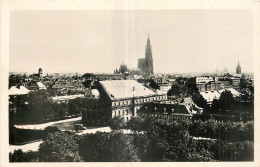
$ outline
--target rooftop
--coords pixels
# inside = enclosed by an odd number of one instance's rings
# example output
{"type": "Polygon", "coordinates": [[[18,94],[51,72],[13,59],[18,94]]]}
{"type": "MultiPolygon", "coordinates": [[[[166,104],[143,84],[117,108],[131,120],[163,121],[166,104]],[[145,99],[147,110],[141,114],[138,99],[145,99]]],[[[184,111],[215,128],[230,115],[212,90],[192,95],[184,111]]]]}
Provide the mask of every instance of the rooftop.
{"type": "Polygon", "coordinates": [[[29,94],[30,91],[25,87],[24,86],[20,86],[20,88],[15,87],[17,86],[12,86],[9,90],[9,95],[24,95],[29,94]]]}
{"type": "Polygon", "coordinates": [[[111,99],[115,99],[128,98],[146,96],[151,96],[156,94],[151,90],[145,87],[141,84],[134,80],[108,80],[106,81],[100,81],[100,83],[104,89],[111,99]]]}

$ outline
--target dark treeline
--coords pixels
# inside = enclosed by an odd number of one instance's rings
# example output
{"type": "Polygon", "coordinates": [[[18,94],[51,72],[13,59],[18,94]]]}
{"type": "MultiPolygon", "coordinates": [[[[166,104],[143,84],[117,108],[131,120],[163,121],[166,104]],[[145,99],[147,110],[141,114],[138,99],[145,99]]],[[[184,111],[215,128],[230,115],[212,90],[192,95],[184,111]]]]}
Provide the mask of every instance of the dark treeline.
{"type": "Polygon", "coordinates": [[[56,127],[48,127],[43,130],[39,130],[23,129],[18,129],[13,126],[11,126],[9,130],[9,144],[18,145],[25,144],[33,141],[38,140],[46,139],[48,134],[51,133],[55,133],[53,132],[61,131],[56,127]]]}
{"type": "MultiPolygon", "coordinates": [[[[15,99],[10,99],[16,107],[17,109],[15,113],[11,110],[9,115],[10,121],[14,124],[30,124],[41,123],[58,120],[65,119],[69,117],[76,117],[80,115],[81,115],[82,110],[86,109],[83,107],[87,99],[83,98],[78,98],[70,100],[67,102],[60,102],[62,103],[53,102],[50,98],[50,94],[48,91],[44,90],[40,90],[36,92],[31,92],[28,97],[18,97],[15,99]]],[[[12,108],[12,106],[9,107],[12,108]]]]}
{"type": "Polygon", "coordinates": [[[202,121],[200,120],[196,120],[190,125],[189,130],[190,134],[193,136],[201,137],[212,138],[225,141],[244,141],[248,140],[250,141],[254,141],[254,123],[253,121],[245,122],[247,123],[241,122],[229,122],[231,121],[225,122],[221,121],[217,121],[213,119],[209,119],[211,120],[202,121]]]}
{"type": "MultiPolygon", "coordinates": [[[[254,150],[254,142],[250,139],[246,140],[242,140],[234,136],[233,140],[212,140],[195,140],[191,134],[192,128],[194,128],[193,124],[188,121],[177,122],[177,121],[170,122],[160,121],[155,121],[149,118],[137,117],[132,119],[126,124],[123,119],[114,118],[110,121],[114,121],[111,133],[99,132],[92,134],[76,135],[75,133],[67,132],[61,132],[49,133],[48,136],[40,146],[37,156],[33,157],[29,161],[52,162],[57,162],[70,161],[77,162],[81,161],[90,162],[95,162],[99,161],[104,162],[139,162],[137,161],[148,162],[150,161],[155,162],[190,161],[252,161],[254,158],[253,154],[254,150]],[[124,134],[121,128],[126,126],[132,130],[132,133],[124,134]]],[[[236,123],[240,125],[234,125],[231,122],[229,126],[237,128],[243,126],[248,129],[252,126],[251,122],[244,124],[236,123]]],[[[18,153],[10,154],[10,161],[19,159],[13,155],[18,153]]],[[[213,120],[203,123],[209,126],[215,121],[213,120]]],[[[237,133],[235,132],[229,131],[230,135],[237,133]]],[[[252,133],[248,131],[247,133],[252,133]]]]}

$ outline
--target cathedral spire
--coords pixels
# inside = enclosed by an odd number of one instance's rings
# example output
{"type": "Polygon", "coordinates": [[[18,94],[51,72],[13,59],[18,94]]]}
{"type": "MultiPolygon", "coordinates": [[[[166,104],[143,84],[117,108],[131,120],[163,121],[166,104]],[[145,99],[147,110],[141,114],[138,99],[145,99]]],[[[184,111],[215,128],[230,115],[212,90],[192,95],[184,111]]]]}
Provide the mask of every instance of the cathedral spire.
{"type": "Polygon", "coordinates": [[[237,67],[240,67],[240,64],[238,60],[238,64],[237,67]]]}
{"type": "Polygon", "coordinates": [[[236,68],[236,72],[237,74],[241,74],[241,67],[239,62],[238,60],[238,64],[236,68]]]}
{"type": "Polygon", "coordinates": [[[148,47],[152,46],[151,45],[150,42],[149,33],[148,33],[147,46],[148,47]]]}

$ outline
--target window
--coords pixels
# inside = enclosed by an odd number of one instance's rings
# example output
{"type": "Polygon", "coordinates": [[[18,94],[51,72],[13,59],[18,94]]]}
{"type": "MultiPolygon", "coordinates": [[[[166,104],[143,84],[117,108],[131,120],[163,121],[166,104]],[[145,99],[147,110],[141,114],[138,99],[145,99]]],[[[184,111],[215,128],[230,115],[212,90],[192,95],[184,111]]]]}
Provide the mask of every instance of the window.
{"type": "Polygon", "coordinates": [[[120,102],[118,104],[120,107],[120,102]]]}
{"type": "Polygon", "coordinates": [[[118,115],[120,116],[120,111],[119,109],[118,115]]]}
{"type": "Polygon", "coordinates": [[[122,114],[123,116],[124,114],[124,109],[122,114]]]}
{"type": "Polygon", "coordinates": [[[127,118],[127,123],[128,121],[128,116],[127,118]]]}

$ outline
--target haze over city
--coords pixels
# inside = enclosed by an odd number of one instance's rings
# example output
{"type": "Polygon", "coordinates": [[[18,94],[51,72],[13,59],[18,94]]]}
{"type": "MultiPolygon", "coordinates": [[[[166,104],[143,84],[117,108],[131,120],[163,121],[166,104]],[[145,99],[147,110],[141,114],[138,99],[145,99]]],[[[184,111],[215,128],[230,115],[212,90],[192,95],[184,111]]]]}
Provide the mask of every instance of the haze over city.
{"type": "Polygon", "coordinates": [[[112,73],[123,62],[130,68],[137,68],[137,60],[144,57],[147,38],[149,33],[151,42],[154,62],[154,73],[161,73],[213,72],[217,69],[221,71],[226,67],[230,73],[235,72],[235,68],[239,60],[243,72],[253,72],[253,30],[252,12],[245,10],[158,10],[121,11],[17,11],[11,12],[10,23],[10,72],[35,72],[40,67],[46,72],[97,72],[112,73]]]}

